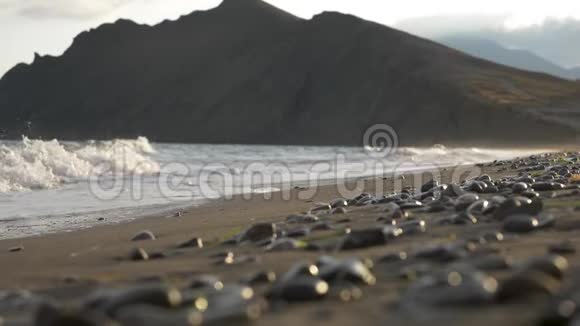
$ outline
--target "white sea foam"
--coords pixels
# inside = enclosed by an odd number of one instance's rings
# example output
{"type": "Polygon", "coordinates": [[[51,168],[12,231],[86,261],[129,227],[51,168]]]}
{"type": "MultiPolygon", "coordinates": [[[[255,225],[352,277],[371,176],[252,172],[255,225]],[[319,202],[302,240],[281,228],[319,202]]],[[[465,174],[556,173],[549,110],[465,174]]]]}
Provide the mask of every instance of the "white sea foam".
{"type": "Polygon", "coordinates": [[[46,141],[29,139],[25,137],[19,142],[0,142],[0,193],[55,188],[62,184],[84,180],[94,176],[99,176],[109,174],[137,174],[142,175],[159,173],[160,165],[150,157],[156,151],[145,137],[140,137],[135,140],[92,141],[83,143],[69,143],[56,140],[46,141]]]}

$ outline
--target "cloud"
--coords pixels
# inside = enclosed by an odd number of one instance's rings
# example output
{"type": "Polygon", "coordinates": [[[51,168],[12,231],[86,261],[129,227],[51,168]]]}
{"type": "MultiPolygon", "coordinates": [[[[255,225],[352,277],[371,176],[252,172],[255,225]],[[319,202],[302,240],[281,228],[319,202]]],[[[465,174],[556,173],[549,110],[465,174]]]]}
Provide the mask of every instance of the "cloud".
{"type": "Polygon", "coordinates": [[[396,28],[406,31],[413,34],[429,38],[436,38],[445,37],[450,35],[472,33],[479,32],[485,30],[496,30],[503,29],[509,16],[505,15],[440,15],[438,16],[431,16],[405,19],[400,21],[396,24],[396,28]]]}
{"type": "Polygon", "coordinates": [[[0,0],[0,9],[5,12],[8,11],[18,15],[37,19],[50,18],[63,18],[82,19],[98,17],[109,13],[133,0],[0,0]]]}
{"type": "Polygon", "coordinates": [[[399,22],[396,27],[416,35],[437,40],[444,39],[448,37],[459,36],[463,38],[486,39],[499,43],[508,48],[517,48],[529,50],[564,67],[580,66],[580,21],[572,18],[546,18],[543,22],[523,27],[509,28],[509,16],[484,16],[474,15],[472,16],[435,16],[409,19],[399,22]]]}

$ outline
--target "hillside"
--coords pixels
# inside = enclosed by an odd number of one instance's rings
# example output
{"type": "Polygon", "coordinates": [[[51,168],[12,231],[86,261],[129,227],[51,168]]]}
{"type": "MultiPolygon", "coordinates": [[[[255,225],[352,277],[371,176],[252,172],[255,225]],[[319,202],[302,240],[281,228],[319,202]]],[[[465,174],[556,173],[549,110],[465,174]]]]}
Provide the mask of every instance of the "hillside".
{"type": "Polygon", "coordinates": [[[543,120],[529,110],[555,107],[575,110],[580,102],[580,84],[542,74],[526,72],[474,58],[436,43],[349,15],[327,12],[305,21],[258,0],[226,0],[218,7],[208,11],[201,11],[153,26],[139,25],[127,20],[101,26],[76,37],[71,47],[60,57],[37,57],[31,65],[22,64],[15,67],[0,80],[0,127],[8,138],[19,138],[23,133],[34,137],[70,139],[98,139],[144,135],[155,141],[213,143],[320,144],[360,145],[365,128],[377,123],[388,123],[398,131],[401,143],[406,145],[453,144],[492,144],[553,143],[575,140],[576,130],[571,126],[543,120]]]}
{"type": "Polygon", "coordinates": [[[514,67],[519,69],[547,73],[562,78],[574,80],[580,78],[580,69],[567,69],[549,61],[537,55],[530,51],[518,49],[509,49],[504,47],[500,44],[490,40],[462,37],[454,37],[449,37],[437,40],[441,43],[476,57],[491,61],[497,63],[514,67]]]}

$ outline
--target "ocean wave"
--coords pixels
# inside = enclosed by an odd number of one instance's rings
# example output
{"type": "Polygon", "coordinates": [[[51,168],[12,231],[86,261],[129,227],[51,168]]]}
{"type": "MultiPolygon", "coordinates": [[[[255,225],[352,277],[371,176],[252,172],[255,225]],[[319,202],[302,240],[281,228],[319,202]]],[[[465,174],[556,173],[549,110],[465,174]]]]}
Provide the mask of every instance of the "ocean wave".
{"type": "Polygon", "coordinates": [[[140,137],[135,140],[118,139],[109,141],[69,142],[35,140],[24,137],[21,142],[0,142],[0,193],[56,188],[63,184],[85,180],[91,177],[106,175],[142,175],[155,174],[160,171],[160,165],[151,157],[155,150],[146,137],[140,137]]]}

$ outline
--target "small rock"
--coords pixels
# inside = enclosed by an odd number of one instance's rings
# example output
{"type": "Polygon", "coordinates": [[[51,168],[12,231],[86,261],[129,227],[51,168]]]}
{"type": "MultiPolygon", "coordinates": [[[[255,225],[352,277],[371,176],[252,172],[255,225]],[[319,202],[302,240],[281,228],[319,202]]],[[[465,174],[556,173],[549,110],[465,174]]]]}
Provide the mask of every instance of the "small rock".
{"type": "Polygon", "coordinates": [[[520,194],[525,192],[529,189],[528,184],[527,184],[523,182],[517,182],[512,185],[512,192],[515,194],[520,194]]]}
{"type": "Polygon", "coordinates": [[[306,301],[319,300],[323,298],[328,294],[329,288],[328,283],[318,277],[310,276],[299,276],[278,283],[273,286],[268,296],[273,299],[279,299],[292,302],[297,301],[306,301]]]}
{"type": "Polygon", "coordinates": [[[22,246],[16,246],[18,247],[13,247],[8,249],[8,252],[19,252],[24,250],[24,247],[22,246]]]}
{"type": "Polygon", "coordinates": [[[156,238],[154,234],[150,231],[146,230],[138,233],[130,240],[133,241],[143,241],[156,240],[156,238]]]}
{"type": "Polygon", "coordinates": [[[506,232],[519,233],[526,233],[530,232],[553,225],[555,220],[554,220],[553,216],[537,216],[537,217],[521,214],[523,215],[513,215],[505,219],[503,224],[503,228],[506,232]]]}
{"type": "Polygon", "coordinates": [[[330,204],[332,208],[337,208],[344,207],[348,206],[348,202],[344,199],[340,198],[342,199],[337,199],[333,200],[330,204]]]}
{"type": "Polygon", "coordinates": [[[266,240],[271,239],[276,237],[276,226],[271,223],[259,223],[251,226],[242,233],[239,237],[238,242],[243,242],[248,241],[253,242],[257,242],[266,240]]]}
{"type": "Polygon", "coordinates": [[[421,192],[425,193],[435,188],[439,187],[439,183],[438,181],[433,179],[434,180],[431,180],[421,186],[421,192]]]}
{"type": "Polygon", "coordinates": [[[503,220],[509,216],[519,214],[534,215],[538,214],[542,211],[543,207],[543,203],[539,198],[535,199],[531,199],[524,197],[514,197],[505,200],[495,209],[494,214],[494,218],[498,220],[503,220]]]}
{"type": "Polygon", "coordinates": [[[318,261],[319,277],[331,284],[345,282],[350,282],[369,285],[375,285],[376,279],[367,267],[359,260],[355,259],[351,259],[340,261],[330,257],[323,257],[318,261]]]}
{"type": "Polygon", "coordinates": [[[271,271],[264,271],[252,274],[245,277],[240,280],[240,283],[245,284],[252,286],[258,285],[261,284],[268,284],[273,283],[275,282],[277,278],[276,273],[275,273],[271,271]]]}
{"type": "Polygon", "coordinates": [[[198,289],[209,288],[217,290],[221,290],[224,288],[224,284],[222,282],[217,276],[211,275],[201,275],[190,282],[189,288],[192,289],[198,289]]]}
{"type": "Polygon", "coordinates": [[[576,253],[576,249],[572,242],[568,240],[565,240],[565,241],[555,244],[549,246],[548,250],[550,253],[567,255],[565,254],[574,254],[576,253]]]}
{"type": "Polygon", "coordinates": [[[296,215],[291,215],[286,218],[286,222],[289,223],[315,223],[319,221],[319,219],[317,216],[310,214],[294,214],[296,215]]]}
{"type": "Polygon", "coordinates": [[[144,261],[149,260],[149,256],[147,252],[144,249],[140,248],[135,248],[134,250],[133,248],[129,255],[129,258],[134,261],[144,261]]]}
{"type": "Polygon", "coordinates": [[[524,271],[522,272],[518,272],[501,282],[498,294],[498,299],[501,301],[508,301],[518,299],[528,299],[537,296],[549,296],[554,294],[558,290],[560,283],[555,279],[541,272],[535,271],[524,271]]]}
{"type": "Polygon", "coordinates": [[[364,248],[383,245],[386,243],[386,237],[383,228],[371,228],[367,229],[353,231],[346,235],[345,237],[339,245],[339,250],[348,250],[364,248]]]}
{"type": "Polygon", "coordinates": [[[201,238],[197,238],[195,237],[191,239],[181,243],[177,245],[177,248],[203,248],[203,241],[201,238]]]}
{"type": "Polygon", "coordinates": [[[498,284],[495,279],[481,272],[464,268],[466,269],[449,269],[443,272],[421,278],[410,286],[403,298],[403,305],[413,307],[417,305],[438,306],[453,306],[476,305],[489,303],[493,302],[497,290],[498,284]]]}

